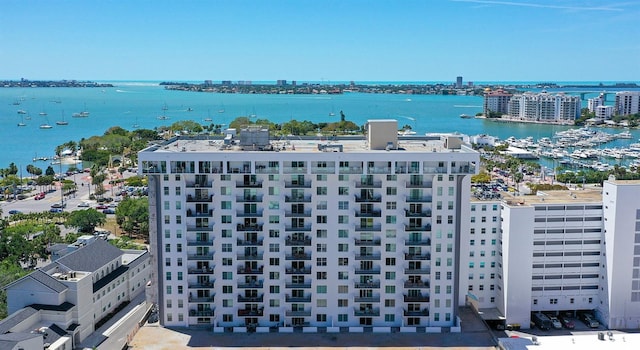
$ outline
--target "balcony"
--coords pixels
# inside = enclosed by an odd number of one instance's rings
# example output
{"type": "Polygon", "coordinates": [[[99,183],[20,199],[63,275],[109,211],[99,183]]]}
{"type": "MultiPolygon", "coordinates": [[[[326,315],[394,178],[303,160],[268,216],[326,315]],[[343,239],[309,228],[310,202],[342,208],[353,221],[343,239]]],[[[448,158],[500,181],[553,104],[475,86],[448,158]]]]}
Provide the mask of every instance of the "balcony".
{"type": "Polygon", "coordinates": [[[427,295],[410,295],[404,294],[404,302],[430,302],[430,297],[427,293],[427,295]]]}
{"type": "Polygon", "coordinates": [[[356,181],[355,183],[355,187],[358,188],[382,188],[382,181],[356,181]]]}
{"type": "Polygon", "coordinates": [[[305,167],[295,167],[285,166],[283,169],[283,173],[286,174],[306,174],[307,172],[307,168],[305,167]]]}
{"type": "Polygon", "coordinates": [[[370,174],[391,174],[391,168],[389,167],[368,167],[367,169],[367,173],[370,174]]]}
{"type": "Polygon", "coordinates": [[[262,307],[258,309],[239,309],[238,312],[238,316],[241,317],[245,317],[252,316],[254,317],[263,316],[263,311],[264,309],[262,307]]]}
{"type": "Polygon", "coordinates": [[[263,253],[254,253],[252,254],[247,255],[243,254],[238,254],[237,256],[237,260],[244,261],[250,261],[259,260],[263,260],[263,253]]]}
{"type": "Polygon", "coordinates": [[[190,309],[189,312],[189,316],[192,317],[215,316],[214,315],[214,311],[213,309],[201,310],[190,309]]]}
{"type": "Polygon", "coordinates": [[[380,312],[379,308],[376,308],[372,309],[354,309],[354,316],[380,316],[380,312]]]}
{"type": "Polygon", "coordinates": [[[356,274],[380,274],[380,270],[381,271],[380,267],[374,267],[370,268],[356,268],[355,271],[356,274]]]}
{"type": "Polygon", "coordinates": [[[260,224],[247,225],[241,224],[237,224],[237,231],[242,232],[248,232],[246,231],[253,232],[262,231],[264,225],[260,224]]]}
{"type": "Polygon", "coordinates": [[[236,216],[239,217],[262,217],[263,213],[263,209],[258,209],[254,211],[237,210],[236,212],[236,216]]]}
{"type": "Polygon", "coordinates": [[[364,196],[355,195],[355,201],[359,203],[380,203],[382,199],[382,196],[380,195],[364,196]]]}
{"type": "Polygon", "coordinates": [[[285,240],[285,246],[311,246],[311,239],[307,236],[304,238],[292,238],[288,236],[285,240]]]}
{"type": "Polygon", "coordinates": [[[408,232],[427,231],[431,231],[431,225],[404,225],[405,231],[408,232]]]}
{"type": "Polygon", "coordinates": [[[252,269],[247,267],[241,266],[237,268],[237,273],[242,275],[243,274],[262,274],[263,270],[263,266],[260,266],[256,269],[252,269]]]}
{"type": "Polygon", "coordinates": [[[188,274],[190,275],[194,275],[213,274],[214,272],[213,266],[208,268],[199,268],[201,269],[195,268],[188,268],[188,274]]]}
{"type": "Polygon", "coordinates": [[[429,203],[432,201],[432,197],[430,196],[407,196],[406,198],[406,202],[409,203],[429,203]]]}
{"type": "Polygon", "coordinates": [[[311,283],[301,283],[295,282],[297,283],[290,282],[286,282],[285,285],[286,288],[291,289],[310,289],[311,287],[311,283]]]}
{"type": "Polygon", "coordinates": [[[310,203],[311,201],[311,195],[297,196],[292,196],[286,195],[285,198],[285,202],[288,203],[310,203]]]}
{"type": "Polygon", "coordinates": [[[188,302],[191,303],[213,303],[214,301],[214,296],[212,295],[204,297],[194,297],[190,296],[188,299],[188,302]]]}
{"type": "Polygon", "coordinates": [[[430,253],[423,253],[419,254],[411,253],[405,253],[405,260],[430,260],[430,253]]]}
{"type": "Polygon", "coordinates": [[[310,309],[308,310],[286,310],[285,315],[288,316],[298,317],[311,316],[311,311],[310,309]]]}
{"type": "Polygon", "coordinates": [[[285,188],[311,188],[311,181],[285,181],[285,188]]]}
{"type": "Polygon", "coordinates": [[[410,246],[430,246],[431,244],[431,242],[429,238],[425,238],[427,239],[411,239],[405,240],[405,245],[410,246]]]}
{"type": "Polygon", "coordinates": [[[355,288],[362,289],[375,289],[380,288],[380,281],[378,280],[375,281],[371,280],[367,282],[362,282],[358,281],[354,282],[354,284],[355,288]]]}
{"type": "Polygon", "coordinates": [[[364,211],[356,210],[355,213],[355,217],[381,217],[381,212],[380,210],[364,211]]]}
{"type": "Polygon", "coordinates": [[[375,302],[376,303],[380,302],[380,297],[379,295],[377,296],[355,296],[354,298],[354,302],[359,303],[371,303],[375,302]]]}
{"type": "Polygon", "coordinates": [[[236,181],[236,188],[262,188],[263,181],[261,180],[256,180],[252,181],[236,181]]]}
{"type": "Polygon", "coordinates": [[[211,231],[213,228],[213,223],[212,223],[208,225],[187,225],[187,231],[191,232],[206,231],[211,231]]]}
{"type": "Polygon", "coordinates": [[[288,232],[294,231],[297,232],[307,232],[311,231],[311,225],[310,224],[299,226],[285,225],[285,231],[288,232]]]}
{"type": "Polygon", "coordinates": [[[214,280],[210,280],[208,281],[203,281],[189,282],[187,286],[191,289],[213,289],[214,287],[214,280]]]}
{"type": "Polygon", "coordinates": [[[311,217],[311,210],[309,209],[310,210],[305,210],[301,212],[297,211],[288,211],[290,210],[285,211],[285,217],[311,217]]]}
{"type": "Polygon", "coordinates": [[[328,167],[319,167],[315,166],[314,168],[312,165],[311,169],[311,173],[314,174],[334,174],[335,172],[335,168],[334,166],[328,167]]]}
{"type": "Polygon", "coordinates": [[[311,253],[298,253],[294,254],[289,254],[285,255],[285,260],[311,260],[311,253]]]}
{"type": "Polygon", "coordinates": [[[253,297],[245,296],[239,294],[237,298],[237,301],[240,303],[253,302],[263,302],[264,294],[261,294],[257,296],[251,296],[253,297]]]}
{"type": "Polygon", "coordinates": [[[416,281],[412,282],[408,281],[405,281],[404,284],[404,288],[407,289],[413,288],[416,289],[425,288],[429,288],[430,286],[429,282],[427,281],[416,281]]]}
{"type": "Polygon", "coordinates": [[[188,194],[187,197],[186,201],[189,202],[211,202],[213,198],[213,195],[194,195],[188,194]]]}
{"type": "Polygon", "coordinates": [[[187,242],[187,246],[213,246],[213,239],[210,239],[206,240],[188,240],[187,242]]]}
{"type": "Polygon", "coordinates": [[[213,183],[213,181],[186,181],[185,186],[188,188],[211,188],[213,183]]]}
{"type": "Polygon", "coordinates": [[[263,240],[261,237],[260,239],[248,240],[237,239],[237,246],[262,246],[263,242],[263,240]]]}
{"type": "Polygon", "coordinates": [[[238,282],[238,288],[243,289],[256,289],[263,288],[263,281],[261,280],[257,281],[251,281],[247,282],[247,281],[238,282]]]}
{"type": "Polygon", "coordinates": [[[381,254],[379,253],[373,253],[369,254],[356,254],[355,256],[355,260],[380,260],[381,258],[381,254]]]}
{"type": "Polygon", "coordinates": [[[375,224],[373,225],[364,225],[366,226],[360,225],[356,225],[355,227],[355,231],[358,232],[380,231],[381,231],[381,224],[375,224]]]}
{"type": "Polygon", "coordinates": [[[187,256],[187,260],[212,260],[213,258],[213,253],[208,253],[210,254],[188,254],[187,256]]]}
{"type": "Polygon", "coordinates": [[[256,162],[256,168],[255,170],[256,174],[278,174],[279,172],[279,167],[271,167],[264,165],[258,165],[256,162]]]}
{"type": "Polygon", "coordinates": [[[355,239],[355,246],[380,246],[381,244],[381,239],[377,238],[373,239],[369,239],[365,240],[361,239],[355,239]]]}
{"type": "Polygon", "coordinates": [[[432,212],[429,210],[415,211],[411,211],[407,209],[405,209],[405,217],[430,217],[432,216],[432,212]]]}
{"type": "Polygon", "coordinates": [[[430,274],[430,268],[404,268],[405,274],[430,274]]]}
{"type": "Polygon", "coordinates": [[[262,194],[258,194],[256,195],[240,195],[236,196],[236,202],[241,203],[255,203],[262,202],[263,196],[262,194]]]}
{"type": "Polygon", "coordinates": [[[423,182],[419,181],[410,181],[405,183],[407,189],[408,188],[431,188],[432,186],[432,182],[426,182],[428,181],[423,182]]]}
{"type": "Polygon", "coordinates": [[[296,275],[303,274],[311,274],[311,267],[306,267],[304,268],[286,268],[285,271],[286,274],[298,274],[296,275]]]}
{"type": "Polygon", "coordinates": [[[404,316],[426,316],[424,317],[429,316],[429,310],[430,309],[426,308],[422,310],[404,310],[404,316]]]}
{"type": "Polygon", "coordinates": [[[286,294],[285,299],[286,302],[311,302],[311,295],[304,296],[300,297],[293,297],[288,294],[286,294]]]}
{"type": "Polygon", "coordinates": [[[354,167],[339,167],[339,174],[361,174],[364,172],[363,171],[362,167],[356,166],[352,166],[354,167]]]}
{"type": "Polygon", "coordinates": [[[202,212],[189,209],[187,209],[187,217],[196,217],[194,218],[203,217],[212,217],[213,215],[213,211],[212,209],[202,212]]]}

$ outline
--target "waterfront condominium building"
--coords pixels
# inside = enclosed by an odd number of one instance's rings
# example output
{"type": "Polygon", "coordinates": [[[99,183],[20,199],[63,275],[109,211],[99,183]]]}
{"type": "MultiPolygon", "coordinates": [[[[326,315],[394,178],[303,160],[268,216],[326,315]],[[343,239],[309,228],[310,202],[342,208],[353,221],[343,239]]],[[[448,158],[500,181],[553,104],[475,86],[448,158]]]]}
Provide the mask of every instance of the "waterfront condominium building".
{"type": "Polygon", "coordinates": [[[587,102],[589,112],[596,112],[596,108],[600,106],[604,106],[605,98],[605,94],[601,94],[597,97],[593,98],[589,98],[587,102]]]}
{"type": "Polygon", "coordinates": [[[218,331],[268,331],[271,326],[285,333],[295,329],[336,331],[343,330],[362,331],[363,327],[414,332],[433,328],[457,326],[459,257],[460,232],[469,228],[464,218],[469,209],[470,175],[476,173],[480,155],[455,136],[430,136],[398,138],[396,120],[368,121],[365,137],[271,140],[268,130],[258,127],[244,129],[223,139],[177,137],[139,152],[139,169],[149,180],[150,228],[150,252],[155,268],[153,279],[161,324],[168,326],[206,326],[218,331]]]}
{"type": "Polygon", "coordinates": [[[621,92],[617,92],[615,98],[615,115],[630,115],[640,113],[640,91],[625,91],[621,92]]]}
{"type": "Polygon", "coordinates": [[[508,114],[513,118],[517,118],[524,121],[533,121],[553,123],[564,123],[571,124],[580,116],[581,110],[581,101],[579,96],[572,96],[560,93],[554,95],[544,92],[540,93],[524,92],[526,93],[513,95],[508,102],[508,114]]]}
{"type": "Polygon", "coordinates": [[[483,112],[485,116],[489,116],[491,112],[495,113],[504,114],[508,114],[508,105],[509,101],[512,96],[513,95],[501,89],[493,91],[486,91],[484,95],[483,112]]]}

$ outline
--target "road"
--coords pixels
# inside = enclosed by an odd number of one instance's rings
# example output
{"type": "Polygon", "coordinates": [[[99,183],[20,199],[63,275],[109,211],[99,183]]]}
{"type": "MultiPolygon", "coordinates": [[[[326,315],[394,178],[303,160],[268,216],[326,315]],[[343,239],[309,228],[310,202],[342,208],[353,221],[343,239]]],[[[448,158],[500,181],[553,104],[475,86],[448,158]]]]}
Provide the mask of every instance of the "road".
{"type": "MultiPolygon", "coordinates": [[[[55,191],[47,194],[45,198],[41,200],[35,200],[34,196],[38,191],[32,191],[26,199],[0,202],[0,207],[4,216],[7,217],[10,210],[17,210],[23,213],[27,213],[49,211],[52,205],[62,201],[62,193],[58,185],[54,187],[55,191]]],[[[88,173],[80,173],[68,176],[65,179],[74,181],[78,185],[76,193],[69,196],[63,197],[66,204],[65,211],[72,211],[80,209],[87,209],[82,207],[77,206],[83,202],[88,202],[94,209],[97,204],[95,200],[89,200],[90,192],[93,193],[93,186],[90,186],[91,178],[88,173]]],[[[105,196],[110,197],[115,194],[117,187],[113,188],[109,183],[108,178],[103,185],[106,190],[105,196]]],[[[135,175],[135,173],[126,172],[122,175],[126,178],[135,175]]],[[[120,174],[115,174],[114,177],[120,174]]]]}

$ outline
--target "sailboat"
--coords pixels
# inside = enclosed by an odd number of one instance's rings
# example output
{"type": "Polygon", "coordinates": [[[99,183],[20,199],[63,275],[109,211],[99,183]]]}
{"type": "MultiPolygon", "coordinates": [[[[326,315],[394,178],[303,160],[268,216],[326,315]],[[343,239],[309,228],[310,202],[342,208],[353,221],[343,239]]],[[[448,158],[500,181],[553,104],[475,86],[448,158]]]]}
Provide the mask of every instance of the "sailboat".
{"type": "Polygon", "coordinates": [[[161,120],[165,120],[170,119],[168,118],[170,117],[166,116],[166,112],[168,109],[168,107],[166,103],[165,103],[162,108],[163,112],[162,115],[158,116],[157,119],[161,120]]]}
{"type": "Polygon", "coordinates": [[[136,116],[136,120],[135,125],[134,123],[132,127],[135,129],[139,128],[140,127],[138,123],[138,119],[136,116]]]}
{"type": "Polygon", "coordinates": [[[335,116],[335,112],[333,110],[333,106],[332,109],[329,113],[329,116],[335,116]]]}
{"type": "Polygon", "coordinates": [[[22,126],[26,126],[26,124],[24,122],[24,117],[22,117],[21,120],[17,125],[17,126],[22,127],[22,126]]]}
{"type": "Polygon", "coordinates": [[[74,113],[73,112],[72,117],[77,118],[81,118],[88,117],[90,113],[87,111],[86,104],[84,106],[84,110],[80,112],[74,113]]]}
{"type": "Polygon", "coordinates": [[[221,106],[219,110],[218,109],[218,113],[225,113],[225,111],[224,104],[221,104],[221,106]]]}
{"type": "Polygon", "coordinates": [[[54,127],[52,126],[48,123],[48,119],[47,118],[47,122],[43,124],[42,124],[38,127],[41,129],[50,129],[54,127]]]}
{"type": "Polygon", "coordinates": [[[69,122],[65,121],[64,116],[64,109],[62,112],[62,120],[56,121],[56,125],[68,125],[68,123],[69,122]]]}
{"type": "Polygon", "coordinates": [[[204,118],[204,121],[207,122],[211,122],[212,120],[212,118],[210,116],[210,112],[208,109],[208,113],[207,118],[204,118]]]}

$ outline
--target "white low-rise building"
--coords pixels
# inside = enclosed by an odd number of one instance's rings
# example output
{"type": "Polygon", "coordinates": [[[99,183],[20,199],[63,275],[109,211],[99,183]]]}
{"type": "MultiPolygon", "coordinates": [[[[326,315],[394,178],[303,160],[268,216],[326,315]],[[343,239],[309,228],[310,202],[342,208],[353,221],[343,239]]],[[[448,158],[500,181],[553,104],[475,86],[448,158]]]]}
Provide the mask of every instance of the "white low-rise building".
{"type": "Polygon", "coordinates": [[[77,242],[69,246],[70,252],[46,266],[37,269],[28,275],[6,286],[8,318],[0,322],[0,341],[9,332],[14,333],[32,329],[36,326],[52,329],[60,334],[60,329],[73,341],[73,345],[78,344],[94,332],[96,324],[106,317],[120,305],[131,300],[139,294],[144,292],[147,283],[150,279],[151,269],[148,252],[136,250],[120,250],[106,241],[92,236],[81,236],[77,242]]]}

